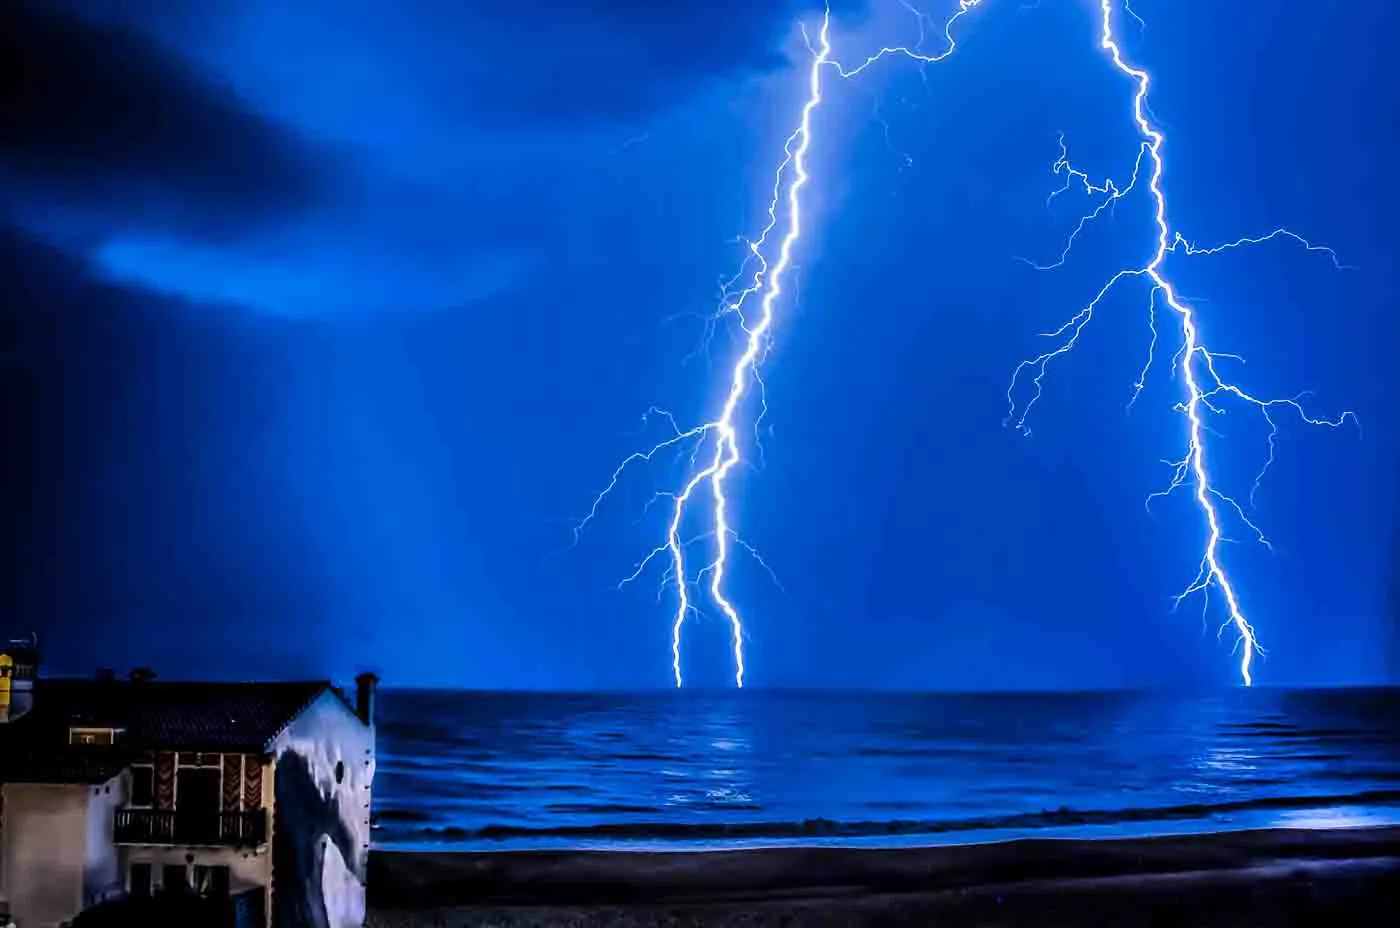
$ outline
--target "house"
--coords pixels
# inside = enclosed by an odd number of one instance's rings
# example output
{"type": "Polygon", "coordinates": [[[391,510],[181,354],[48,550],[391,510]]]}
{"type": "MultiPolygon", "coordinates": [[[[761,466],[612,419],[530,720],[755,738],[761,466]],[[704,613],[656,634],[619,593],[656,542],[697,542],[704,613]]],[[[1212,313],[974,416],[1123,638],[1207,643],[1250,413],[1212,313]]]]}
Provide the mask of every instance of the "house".
{"type": "Polygon", "coordinates": [[[0,925],[8,913],[20,928],[60,926],[86,913],[134,903],[131,897],[206,897],[224,908],[228,924],[308,928],[344,928],[363,924],[371,793],[375,764],[373,715],[377,680],[371,673],[359,676],[353,701],[325,681],[248,683],[164,682],[140,671],[123,680],[108,672],[89,679],[48,679],[39,675],[39,649],[30,642],[0,649],[0,925]]]}

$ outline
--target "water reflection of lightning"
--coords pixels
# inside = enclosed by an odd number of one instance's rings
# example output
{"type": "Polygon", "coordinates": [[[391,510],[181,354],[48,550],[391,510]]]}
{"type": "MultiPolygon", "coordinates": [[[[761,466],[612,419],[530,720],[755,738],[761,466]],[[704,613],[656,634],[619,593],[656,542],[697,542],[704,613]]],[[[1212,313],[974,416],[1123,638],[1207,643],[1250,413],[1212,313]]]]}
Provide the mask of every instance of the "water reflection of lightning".
{"type": "Polygon", "coordinates": [[[1206,538],[1202,559],[1194,580],[1176,598],[1177,603],[1198,592],[1205,598],[1213,588],[1222,595],[1228,615],[1220,630],[1233,626],[1241,653],[1239,671],[1245,686],[1252,685],[1251,664],[1260,649],[1254,629],[1245,616],[1234,586],[1219,557],[1219,545],[1224,540],[1222,510],[1232,513],[1258,540],[1268,543],[1242,506],[1216,488],[1206,462],[1206,415],[1221,413],[1219,401],[1230,399],[1252,406],[1262,414],[1269,427],[1267,460],[1255,479],[1250,499],[1273,461],[1277,427],[1272,413],[1290,410],[1308,424],[1336,427],[1354,416],[1347,411],[1334,419],[1318,419],[1305,412],[1298,399],[1260,399],[1223,378],[1217,365],[1222,359],[1241,360],[1236,356],[1211,351],[1201,342],[1195,314],[1169,281],[1163,266],[1169,254],[1206,255],[1286,238],[1310,251],[1324,251],[1339,268],[1336,254],[1285,229],[1208,248],[1196,248],[1168,226],[1166,195],[1162,187],[1164,134],[1150,122],[1147,99],[1151,80],[1149,72],[1126,62],[1115,34],[1112,0],[1099,0],[1102,20],[1101,45],[1117,70],[1135,82],[1132,117],[1142,141],[1130,182],[1120,187],[1110,180],[1098,186],[1072,164],[1061,139],[1061,155],[1053,170],[1065,175],[1065,185],[1051,197],[1067,191],[1077,182],[1089,196],[1103,196],[1097,207],[1079,221],[1058,259],[1050,265],[1032,265],[1042,270],[1057,267],[1066,260],[1078,234],[1103,211],[1136,189],[1146,158],[1147,184],[1153,204],[1157,234],[1152,258],[1143,266],[1119,270],[1074,317],[1046,336],[1056,340],[1056,347],[1019,364],[1008,389],[1008,422],[1028,435],[1027,416],[1040,398],[1048,363],[1072,350],[1102,300],[1115,285],[1129,278],[1146,279],[1149,285],[1149,315],[1154,325],[1147,363],[1134,386],[1133,400],[1140,393],[1158,341],[1155,314],[1158,299],[1179,318],[1182,344],[1173,361],[1185,385],[1186,398],[1175,407],[1186,419],[1186,448],[1182,459],[1169,463],[1174,473],[1168,486],[1147,501],[1188,485],[1205,522],[1206,538]],[[1024,374],[1030,379],[1029,398],[1018,402],[1024,374]]]}
{"type": "MultiPolygon", "coordinates": [[[[745,335],[744,348],[731,367],[726,397],[717,418],[682,431],[669,413],[652,410],[666,419],[673,433],[653,447],[625,458],[575,530],[575,537],[596,516],[600,503],[616,486],[629,465],[650,462],[666,450],[689,447],[692,472],[679,491],[656,495],[671,502],[671,513],[664,541],[643,558],[621,585],[637,580],[656,557],[670,557],[662,583],[674,582],[679,595],[671,635],[672,667],[676,687],[682,686],[681,637],[685,620],[695,609],[690,590],[686,552],[691,543],[708,540],[715,548],[714,558],[694,576],[697,583],[708,574],[708,594],[729,622],[737,687],[744,686],[744,627],[739,611],[723,588],[732,543],[745,548],[766,571],[769,566],[730,526],[725,481],[742,459],[738,422],[751,381],[762,392],[759,368],[770,343],[774,315],[802,228],[801,193],[809,179],[807,164],[814,115],[822,101],[822,75],[828,65],[844,78],[854,77],[885,56],[901,55],[926,64],[942,60],[954,51],[953,24],[983,0],[959,0],[958,9],[942,29],[947,48],[935,55],[921,52],[925,15],[907,6],[919,19],[920,41],[913,47],[884,47],[859,65],[847,68],[831,57],[829,8],[824,14],[816,43],[807,42],[812,56],[807,77],[807,94],[797,125],[785,142],[784,156],[775,171],[766,225],[749,245],[749,253],[738,275],[721,288],[723,300],[717,316],[734,315],[745,335]],[[709,483],[713,529],[691,538],[681,538],[688,508],[709,483]],[[752,296],[760,301],[756,320],[751,326],[743,308],[752,296]],[[780,207],[785,206],[782,232],[774,255],[768,239],[780,226],[780,207]],[[752,263],[756,267],[744,289],[734,291],[752,263]]],[[[751,424],[756,436],[762,409],[751,424]]]]}

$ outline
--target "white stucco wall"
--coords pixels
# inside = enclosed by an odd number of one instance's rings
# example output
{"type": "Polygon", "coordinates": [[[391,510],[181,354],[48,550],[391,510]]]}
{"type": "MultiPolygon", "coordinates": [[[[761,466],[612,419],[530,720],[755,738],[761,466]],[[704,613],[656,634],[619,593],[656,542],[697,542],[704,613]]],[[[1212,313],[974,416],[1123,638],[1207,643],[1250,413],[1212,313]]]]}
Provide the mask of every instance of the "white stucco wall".
{"type": "Polygon", "coordinates": [[[3,908],[8,908],[6,855],[7,851],[7,840],[5,832],[4,812],[5,792],[6,788],[5,784],[0,784],[0,902],[7,903],[3,908]]]}
{"type": "Polygon", "coordinates": [[[82,909],[88,821],[88,801],[91,787],[80,785],[12,784],[5,784],[5,848],[0,860],[5,868],[4,880],[14,921],[25,928],[52,928],[75,916],[82,909]]]}
{"type": "Polygon", "coordinates": [[[370,841],[370,803],[375,764],[373,728],[365,726],[335,693],[325,692],[274,741],[273,754],[279,758],[289,751],[297,753],[308,761],[321,795],[334,802],[340,817],[353,836],[356,845],[354,857],[347,861],[336,847],[328,843],[320,881],[331,928],[357,928],[365,922],[365,886],[356,872],[365,873],[370,841]],[[343,775],[339,783],[335,776],[339,764],[343,764],[343,775]]]}
{"type": "Polygon", "coordinates": [[[83,856],[83,906],[94,905],[124,890],[124,878],[117,849],[113,842],[115,811],[125,804],[128,775],[122,774],[105,784],[88,788],[85,829],[85,844],[83,856]]]}
{"type": "Polygon", "coordinates": [[[286,728],[274,742],[273,753],[276,757],[290,748],[313,761],[323,793],[337,796],[344,820],[362,825],[363,844],[369,845],[369,797],[375,765],[373,730],[363,724],[341,699],[327,690],[286,728]],[[334,781],[336,762],[344,762],[346,773],[340,785],[334,781]]]}
{"type": "Polygon", "coordinates": [[[0,902],[8,904],[8,897],[6,887],[6,867],[5,862],[7,849],[4,822],[5,785],[0,783],[0,902]]]}

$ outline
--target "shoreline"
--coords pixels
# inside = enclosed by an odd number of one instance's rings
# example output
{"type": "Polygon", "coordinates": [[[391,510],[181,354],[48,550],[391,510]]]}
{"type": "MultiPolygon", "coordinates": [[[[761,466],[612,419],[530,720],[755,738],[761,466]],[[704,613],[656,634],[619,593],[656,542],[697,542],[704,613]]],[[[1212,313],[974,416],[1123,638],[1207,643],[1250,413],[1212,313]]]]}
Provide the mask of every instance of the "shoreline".
{"type": "Polygon", "coordinates": [[[1273,829],[1143,838],[1030,838],[983,844],[880,848],[797,846],[707,850],[375,851],[370,858],[367,925],[377,928],[413,928],[420,925],[640,925],[917,924],[1083,924],[1086,918],[1132,924],[1159,923],[1165,911],[1191,925],[1268,925],[1330,920],[1335,924],[1400,924],[1400,826],[1327,829],[1273,829]]]}
{"type": "Polygon", "coordinates": [[[836,820],[818,817],[799,820],[754,820],[687,822],[624,821],[539,827],[494,825],[473,829],[452,825],[420,828],[415,843],[411,823],[432,821],[431,817],[388,811],[377,820],[395,831],[394,845],[381,850],[398,853],[463,851],[494,854],[533,851],[635,850],[640,851],[738,850],[791,846],[854,847],[884,849],[1000,843],[1023,838],[1078,839],[1128,839],[1258,830],[1301,828],[1317,829],[1400,826],[1400,789],[1372,790],[1319,796],[1270,796],[1234,801],[1118,809],[1056,809],[955,819],[836,820]],[[1287,821],[1290,813],[1302,819],[1320,810],[1333,815],[1333,821],[1287,821]]]}

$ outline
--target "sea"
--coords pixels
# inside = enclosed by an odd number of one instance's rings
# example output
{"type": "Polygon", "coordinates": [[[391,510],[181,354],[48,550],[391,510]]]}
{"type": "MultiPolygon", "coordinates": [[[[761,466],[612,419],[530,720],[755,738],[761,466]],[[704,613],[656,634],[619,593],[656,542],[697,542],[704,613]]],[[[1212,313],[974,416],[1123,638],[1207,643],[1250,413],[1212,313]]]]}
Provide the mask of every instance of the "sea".
{"type": "Polygon", "coordinates": [[[1191,695],[1129,692],[998,694],[740,691],[577,694],[387,691],[380,701],[372,842],[380,848],[501,850],[530,848],[695,849],[795,844],[930,845],[1035,837],[1109,837],[1268,827],[1316,828],[1400,823],[1400,689],[1284,690],[1257,688],[1191,695]]]}

